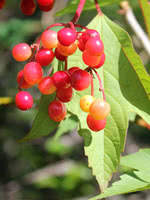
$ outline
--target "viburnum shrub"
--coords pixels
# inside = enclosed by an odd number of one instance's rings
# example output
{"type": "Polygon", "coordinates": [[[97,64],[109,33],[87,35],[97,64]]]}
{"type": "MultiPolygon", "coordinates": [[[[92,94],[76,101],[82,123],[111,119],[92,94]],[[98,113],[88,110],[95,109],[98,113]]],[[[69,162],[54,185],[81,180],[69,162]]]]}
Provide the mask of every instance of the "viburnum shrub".
{"type": "MultiPolygon", "coordinates": [[[[47,135],[59,126],[63,125],[64,120],[66,121],[72,117],[77,117],[78,123],[78,133],[84,138],[85,146],[85,155],[87,155],[89,164],[93,171],[93,175],[95,175],[103,194],[92,199],[98,199],[104,197],[109,196],[109,189],[106,190],[112,174],[118,167],[120,160],[120,155],[124,148],[129,116],[130,111],[135,112],[144,118],[146,124],[150,123],[150,79],[139,57],[133,48],[131,41],[128,35],[125,31],[110,20],[102,13],[97,0],[94,0],[98,14],[88,26],[77,24],[86,0],[80,0],[77,10],[72,20],[67,23],[59,23],[53,24],[46,28],[38,38],[34,44],[19,43],[12,50],[13,58],[20,62],[26,61],[23,69],[17,74],[18,92],[15,99],[16,106],[21,110],[27,110],[32,108],[33,103],[33,99],[31,95],[23,90],[36,86],[42,94],[39,110],[29,134],[19,141],[25,141],[47,135]],[[46,66],[51,66],[46,75],[46,66]],[[57,32],[55,27],[61,28],[57,32]]],[[[54,5],[54,1],[46,0],[36,0],[41,10],[47,10],[54,5]]],[[[34,12],[34,7],[28,5],[34,5],[34,0],[29,3],[24,4],[22,0],[21,8],[25,14],[34,12]]],[[[121,193],[136,191],[136,184],[131,190],[128,188],[121,193]]],[[[129,184],[125,181],[119,185],[129,184]]]]}

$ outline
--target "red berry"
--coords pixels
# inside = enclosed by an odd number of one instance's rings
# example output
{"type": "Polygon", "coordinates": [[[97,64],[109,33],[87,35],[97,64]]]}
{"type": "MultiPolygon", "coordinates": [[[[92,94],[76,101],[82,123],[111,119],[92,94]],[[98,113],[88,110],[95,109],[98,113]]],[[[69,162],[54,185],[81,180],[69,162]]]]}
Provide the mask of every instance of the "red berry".
{"type": "Polygon", "coordinates": [[[68,72],[70,75],[71,77],[72,75],[76,70],[81,69],[78,67],[73,67],[69,69],[68,72]]]}
{"type": "Polygon", "coordinates": [[[15,103],[17,107],[21,110],[27,110],[31,108],[33,104],[33,99],[31,95],[27,92],[26,91],[22,91],[18,93],[17,94],[15,98],[15,103]]]}
{"type": "Polygon", "coordinates": [[[89,114],[88,113],[87,119],[87,123],[89,128],[93,131],[97,132],[104,129],[106,125],[106,119],[100,120],[96,120],[89,114]]]}
{"type": "Polygon", "coordinates": [[[38,6],[39,7],[41,11],[48,12],[53,8],[53,4],[48,6],[41,6],[39,3],[38,6]]]}
{"type": "Polygon", "coordinates": [[[54,73],[52,77],[54,85],[58,88],[56,89],[61,89],[70,87],[71,83],[70,85],[70,77],[68,73],[64,71],[58,71],[54,73]]]}
{"type": "Polygon", "coordinates": [[[57,45],[57,49],[61,55],[68,56],[69,56],[75,53],[77,49],[77,45],[78,45],[76,41],[75,42],[68,46],[64,46],[59,43],[57,45]]]}
{"type": "Polygon", "coordinates": [[[101,56],[95,56],[91,55],[85,50],[82,55],[83,62],[87,65],[90,66],[95,66],[99,64],[100,62],[101,56]]]}
{"type": "Polygon", "coordinates": [[[37,3],[42,6],[46,6],[53,5],[54,4],[54,0],[37,0],[37,3]]]}
{"type": "Polygon", "coordinates": [[[102,65],[103,67],[103,65],[105,61],[105,53],[103,51],[103,54],[101,56],[100,63],[98,65],[94,66],[91,67],[95,68],[100,68],[102,65]]]}
{"type": "Polygon", "coordinates": [[[88,88],[91,83],[91,77],[89,73],[83,70],[80,69],[75,71],[74,72],[71,77],[71,84],[73,88],[79,91],[81,91],[87,88],[88,88]]]}
{"type": "Polygon", "coordinates": [[[29,62],[29,63],[25,65],[24,70],[24,75],[25,81],[29,84],[33,84],[31,85],[39,83],[42,79],[43,74],[43,70],[40,64],[36,62],[29,62]]]}
{"type": "Polygon", "coordinates": [[[55,55],[54,54],[52,50],[50,49],[43,48],[41,49],[36,53],[36,57],[34,58],[36,58],[36,62],[37,62],[42,66],[46,66],[52,63],[53,60],[55,55]]]}
{"type": "Polygon", "coordinates": [[[58,122],[62,121],[65,117],[67,112],[65,104],[57,100],[54,101],[49,104],[48,111],[49,117],[53,120],[57,122],[58,122]]]}
{"type": "Polygon", "coordinates": [[[47,30],[43,32],[41,40],[42,40],[42,43],[44,47],[49,49],[54,48],[58,47],[57,46],[58,41],[57,38],[57,32],[52,30],[47,30]]]}
{"type": "Polygon", "coordinates": [[[36,4],[34,0],[21,0],[21,5],[20,6],[22,13],[28,16],[33,15],[36,9],[36,4]]]}
{"type": "Polygon", "coordinates": [[[18,83],[18,85],[20,85],[21,88],[23,88],[23,89],[27,89],[33,86],[29,84],[24,80],[24,74],[23,74],[23,70],[21,70],[17,75],[17,78],[16,79],[17,79],[17,83],[18,83]],[[22,84],[20,85],[20,83],[22,84]],[[22,81],[23,80],[23,81],[22,81]],[[22,82],[22,83],[21,83],[22,82]]]}
{"type": "Polygon", "coordinates": [[[56,93],[57,98],[62,102],[66,103],[67,102],[71,101],[73,93],[73,90],[71,86],[70,87],[63,89],[58,89],[56,93]]]}
{"type": "Polygon", "coordinates": [[[85,46],[86,51],[91,55],[96,56],[98,56],[102,54],[104,50],[104,46],[102,40],[95,38],[90,38],[87,42],[85,46]]]}
{"type": "Polygon", "coordinates": [[[41,93],[47,95],[54,93],[56,90],[56,88],[53,82],[52,77],[46,77],[42,79],[38,85],[38,87],[41,93]]]}
{"type": "Polygon", "coordinates": [[[75,42],[76,38],[76,33],[70,28],[64,28],[58,31],[58,41],[59,41],[61,45],[66,46],[68,46],[75,42]]]}
{"type": "Polygon", "coordinates": [[[55,50],[55,56],[58,60],[63,61],[65,61],[67,57],[68,56],[64,56],[60,54],[57,48],[55,50]]]}
{"type": "Polygon", "coordinates": [[[0,0],[0,9],[2,9],[5,5],[5,0],[0,0]]]}
{"type": "Polygon", "coordinates": [[[79,50],[83,52],[85,49],[85,44],[83,42],[82,38],[79,38],[78,43],[78,48],[81,49],[79,50]]]}
{"type": "Polygon", "coordinates": [[[17,44],[14,48],[13,47],[12,54],[16,61],[20,61],[20,62],[22,61],[26,61],[29,57],[30,59],[30,57],[32,53],[31,49],[29,45],[25,43],[21,43],[17,44]]]}

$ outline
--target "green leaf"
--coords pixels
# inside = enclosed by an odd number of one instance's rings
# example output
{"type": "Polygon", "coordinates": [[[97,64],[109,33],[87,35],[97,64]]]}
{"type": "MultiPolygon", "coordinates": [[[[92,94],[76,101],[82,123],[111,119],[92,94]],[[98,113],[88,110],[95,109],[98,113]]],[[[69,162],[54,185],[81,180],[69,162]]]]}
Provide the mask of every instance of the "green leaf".
{"type": "MultiPolygon", "coordinates": [[[[133,48],[131,41],[127,33],[122,29],[104,16],[97,16],[91,22],[88,27],[96,30],[99,32],[104,43],[106,56],[106,61],[103,68],[99,69],[98,71],[103,81],[106,95],[106,100],[111,106],[111,112],[107,119],[107,124],[105,130],[97,133],[90,131],[92,137],[85,148],[85,153],[88,157],[89,167],[91,167],[93,172],[100,186],[102,192],[104,192],[107,186],[113,172],[115,172],[120,160],[120,154],[124,148],[126,133],[127,133],[129,113],[134,112],[138,114],[146,120],[150,124],[150,109],[149,111],[150,103],[149,99],[150,97],[150,79],[144,68],[139,56],[138,56],[133,48]]],[[[89,130],[86,124],[86,120],[87,114],[81,111],[79,104],[80,99],[83,95],[91,93],[90,92],[90,88],[82,92],[74,92],[74,97],[72,101],[67,104],[68,110],[79,117],[81,126],[81,130],[84,129],[84,133],[89,130]]],[[[82,53],[78,51],[78,52],[69,58],[69,67],[77,66],[84,69],[86,68],[81,59],[82,53]]],[[[95,97],[98,98],[102,97],[99,91],[98,81],[94,78],[94,83],[95,97]]]]}
{"type": "MultiPolygon", "coordinates": [[[[74,13],[76,10],[79,3],[79,0],[73,0],[69,1],[67,6],[62,10],[56,13],[56,16],[61,16],[67,14],[74,13]]],[[[93,0],[86,0],[86,1],[83,11],[86,11],[94,9],[96,10],[96,8],[93,0]]],[[[99,3],[101,7],[109,5],[116,3],[118,3],[122,0],[102,0],[104,1],[100,1],[99,3]]]]}
{"type": "Polygon", "coordinates": [[[150,39],[150,5],[148,0],[139,0],[139,4],[142,11],[142,15],[143,14],[146,27],[149,37],[150,39]]]}

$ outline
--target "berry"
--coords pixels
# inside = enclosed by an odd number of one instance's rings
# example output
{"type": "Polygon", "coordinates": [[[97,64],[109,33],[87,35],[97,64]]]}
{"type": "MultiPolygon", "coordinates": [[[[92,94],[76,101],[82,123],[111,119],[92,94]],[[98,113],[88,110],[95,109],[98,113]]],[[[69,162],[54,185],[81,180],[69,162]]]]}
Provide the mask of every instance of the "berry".
{"type": "Polygon", "coordinates": [[[62,102],[66,102],[64,103],[71,101],[73,94],[73,90],[71,86],[70,87],[63,89],[58,89],[56,93],[57,98],[62,102]]]}
{"type": "Polygon", "coordinates": [[[82,38],[79,38],[78,43],[78,48],[81,49],[79,50],[83,52],[85,49],[85,44],[83,42],[82,38]]]}
{"type": "Polygon", "coordinates": [[[97,120],[101,120],[105,118],[106,118],[110,111],[110,105],[106,102],[101,99],[97,99],[91,104],[90,109],[90,114],[93,118],[97,120]]]}
{"type": "Polygon", "coordinates": [[[73,67],[69,69],[68,72],[70,75],[71,77],[73,73],[74,72],[79,69],[81,68],[78,67],[73,67]]]}
{"type": "Polygon", "coordinates": [[[60,44],[64,46],[68,46],[75,42],[76,38],[76,33],[70,28],[64,28],[58,31],[58,40],[60,44]]]}
{"type": "Polygon", "coordinates": [[[72,44],[68,46],[64,46],[59,43],[58,44],[57,46],[58,52],[64,56],[69,56],[73,54],[74,54],[77,49],[77,42],[76,42],[72,43],[72,44]]]}
{"type": "Polygon", "coordinates": [[[0,0],[0,9],[2,9],[5,5],[5,0],[0,0]]]}
{"type": "Polygon", "coordinates": [[[100,68],[102,65],[103,67],[103,65],[105,61],[105,53],[103,51],[103,54],[101,56],[100,63],[98,65],[94,66],[91,67],[95,68],[100,68]]]}
{"type": "Polygon", "coordinates": [[[42,43],[44,47],[49,49],[54,48],[58,47],[57,46],[58,41],[57,38],[57,32],[52,30],[47,30],[43,32],[41,40],[42,40],[42,43]]]}
{"type": "Polygon", "coordinates": [[[96,98],[90,95],[87,95],[83,96],[80,100],[80,108],[85,112],[89,112],[89,109],[91,105],[95,99],[96,98]]]}
{"type": "Polygon", "coordinates": [[[53,120],[57,122],[58,122],[62,121],[65,117],[67,112],[65,104],[57,100],[54,101],[49,104],[48,111],[49,117],[53,120]]]}
{"type": "Polygon", "coordinates": [[[89,73],[83,70],[80,69],[75,71],[74,72],[71,77],[71,84],[73,88],[79,91],[81,91],[87,88],[88,88],[91,83],[91,77],[89,73]]]}
{"type": "Polygon", "coordinates": [[[37,3],[42,6],[46,6],[53,5],[54,4],[54,0],[37,0],[37,3]]]}
{"type": "Polygon", "coordinates": [[[18,85],[20,85],[21,88],[23,88],[23,89],[27,89],[33,86],[29,84],[24,80],[24,74],[23,74],[23,70],[21,70],[17,75],[17,78],[16,79],[17,79],[17,83],[18,83],[18,85]],[[20,85],[20,83],[22,84],[20,85]],[[23,81],[22,81],[23,80],[23,81]],[[21,83],[22,82],[22,83],[21,83]]]}
{"type": "Polygon", "coordinates": [[[102,54],[104,50],[104,46],[102,40],[94,38],[90,38],[87,42],[85,46],[86,51],[91,55],[96,56],[98,56],[102,54]]]}
{"type": "Polygon", "coordinates": [[[28,16],[33,15],[36,9],[36,4],[34,0],[21,0],[21,4],[20,7],[23,14],[28,16]]]}
{"type": "Polygon", "coordinates": [[[25,43],[21,43],[17,44],[14,48],[13,47],[12,54],[16,61],[20,61],[20,62],[22,61],[26,61],[29,57],[30,59],[30,57],[32,53],[31,49],[29,45],[25,43]]]}
{"type": "Polygon", "coordinates": [[[70,87],[70,77],[68,73],[64,71],[58,71],[54,73],[52,77],[54,85],[59,89],[67,88],[70,87]]]}
{"type": "Polygon", "coordinates": [[[41,6],[39,3],[38,6],[39,7],[41,11],[48,12],[49,11],[53,8],[53,4],[48,6],[41,6]]]}
{"type": "Polygon", "coordinates": [[[91,55],[85,50],[82,55],[83,62],[87,65],[90,66],[95,66],[99,64],[100,62],[101,56],[95,56],[91,55]]]}
{"type": "Polygon", "coordinates": [[[55,50],[55,56],[58,60],[63,61],[65,61],[67,57],[68,56],[64,56],[60,54],[57,48],[55,50]]]}
{"type": "Polygon", "coordinates": [[[46,77],[42,79],[38,85],[38,87],[41,93],[47,95],[54,93],[56,90],[56,88],[53,82],[52,77],[46,77]]]}
{"type": "Polygon", "coordinates": [[[55,55],[54,54],[52,50],[50,49],[43,48],[41,49],[36,53],[36,58],[35,56],[36,62],[37,62],[42,66],[46,66],[52,63],[53,60],[55,55]]]}
{"type": "Polygon", "coordinates": [[[17,94],[15,98],[15,103],[18,109],[19,107],[19,109],[24,111],[30,109],[32,107],[33,103],[33,99],[31,95],[27,92],[26,91],[22,91],[18,93],[17,94]]]}
{"type": "Polygon", "coordinates": [[[25,65],[24,70],[24,76],[25,80],[27,83],[32,85],[35,84],[39,83],[42,79],[43,74],[43,70],[40,64],[36,62],[29,62],[29,63],[25,65]]]}
{"type": "Polygon", "coordinates": [[[87,119],[87,123],[89,128],[93,131],[97,132],[104,129],[106,125],[106,119],[100,120],[96,120],[89,114],[88,113],[87,119]]]}

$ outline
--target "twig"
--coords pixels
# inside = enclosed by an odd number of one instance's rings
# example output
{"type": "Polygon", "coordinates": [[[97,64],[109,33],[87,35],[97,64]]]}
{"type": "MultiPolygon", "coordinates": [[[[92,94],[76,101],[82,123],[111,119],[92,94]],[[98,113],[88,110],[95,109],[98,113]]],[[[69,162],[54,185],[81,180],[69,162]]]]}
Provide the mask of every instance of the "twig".
{"type": "Polygon", "coordinates": [[[80,0],[78,7],[74,16],[71,21],[72,23],[76,24],[79,19],[83,9],[84,5],[86,1],[87,0],[80,0]]]}

